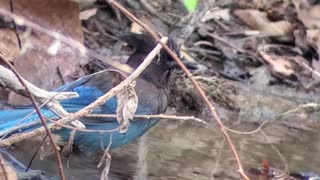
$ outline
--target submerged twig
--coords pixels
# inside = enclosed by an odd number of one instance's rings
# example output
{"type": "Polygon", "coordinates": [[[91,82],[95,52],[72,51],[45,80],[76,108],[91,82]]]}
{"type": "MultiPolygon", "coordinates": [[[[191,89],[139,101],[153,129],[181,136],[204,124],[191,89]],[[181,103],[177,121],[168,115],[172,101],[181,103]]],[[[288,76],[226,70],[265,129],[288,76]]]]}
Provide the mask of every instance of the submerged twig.
{"type": "Polygon", "coordinates": [[[320,110],[320,104],[316,103],[306,103],[308,104],[304,104],[300,105],[297,107],[293,109],[287,111],[278,115],[277,119],[279,119],[291,114],[301,113],[310,114],[314,112],[319,112],[320,110]]]}
{"type": "MultiPolygon", "coordinates": [[[[111,149],[112,141],[112,134],[111,134],[109,139],[109,143],[107,147],[104,151],[104,153],[101,158],[97,166],[99,169],[104,163],[105,165],[105,166],[101,174],[100,179],[101,180],[109,180],[109,178],[108,178],[111,162],[111,155],[109,153],[110,147],[111,149]]],[[[103,147],[103,144],[100,145],[103,147]]]]}
{"type": "Polygon", "coordinates": [[[269,144],[276,152],[279,156],[282,161],[283,161],[284,165],[284,172],[279,175],[277,175],[273,178],[278,179],[282,179],[288,172],[289,174],[289,170],[288,165],[286,161],[286,160],[282,154],[272,143],[266,134],[261,128],[260,131],[261,133],[269,144]]]}

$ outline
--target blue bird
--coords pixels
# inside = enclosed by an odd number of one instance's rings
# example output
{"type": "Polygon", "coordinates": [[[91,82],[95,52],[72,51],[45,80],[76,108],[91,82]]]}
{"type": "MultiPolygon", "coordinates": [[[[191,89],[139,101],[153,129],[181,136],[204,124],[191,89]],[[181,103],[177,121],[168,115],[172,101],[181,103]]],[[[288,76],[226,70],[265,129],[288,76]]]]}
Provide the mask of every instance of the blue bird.
{"type": "MultiPolygon", "coordinates": [[[[169,55],[162,49],[160,53],[145,70],[136,81],[135,90],[139,99],[136,114],[140,114],[147,115],[164,113],[168,105],[168,98],[169,94],[168,87],[168,80],[171,70],[177,67],[169,55]]],[[[159,121],[156,119],[135,119],[130,121],[130,125],[126,133],[115,132],[109,133],[90,133],[77,131],[73,143],[77,147],[86,152],[93,153],[104,149],[109,145],[111,137],[111,148],[115,148],[131,142],[141,136],[159,121]]],[[[112,79],[112,72],[108,71],[103,71],[90,75],[86,76],[74,82],[61,86],[58,90],[66,88],[64,91],[71,91],[79,93],[79,97],[62,101],[61,105],[70,113],[78,111],[91,103],[114,87],[112,79]]],[[[20,122],[26,115],[33,111],[33,107],[22,107],[16,109],[0,111],[0,136],[5,139],[8,135],[8,131],[14,127],[33,123],[39,120],[38,115],[34,114],[20,122]]],[[[128,58],[127,63],[131,68],[137,68],[152,49],[156,46],[156,42],[146,35],[129,33],[121,37],[128,43],[136,48],[135,52],[128,58]]],[[[85,125],[87,129],[94,130],[109,130],[117,128],[119,124],[116,119],[84,118],[80,120],[85,125]]],[[[116,114],[117,100],[114,96],[100,107],[92,113],[105,114],[116,114]]],[[[53,132],[57,134],[66,142],[69,140],[70,130],[63,128],[53,132]]],[[[42,108],[41,111],[44,116],[50,118],[59,118],[55,113],[46,108],[42,108]]],[[[26,132],[40,126],[41,124],[11,132],[9,135],[26,132]]],[[[175,50],[173,43],[169,40],[169,46],[175,50]]]]}

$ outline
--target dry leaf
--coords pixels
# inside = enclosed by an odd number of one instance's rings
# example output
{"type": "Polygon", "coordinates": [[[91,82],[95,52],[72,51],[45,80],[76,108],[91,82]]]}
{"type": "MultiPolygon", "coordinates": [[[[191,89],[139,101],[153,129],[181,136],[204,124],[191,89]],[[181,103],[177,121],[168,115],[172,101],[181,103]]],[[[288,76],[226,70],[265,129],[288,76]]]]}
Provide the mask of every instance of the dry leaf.
{"type": "Polygon", "coordinates": [[[124,133],[127,131],[130,124],[130,121],[128,120],[132,120],[137,108],[138,104],[138,98],[134,89],[135,83],[136,82],[133,82],[125,88],[122,89],[117,95],[117,110],[116,108],[117,121],[119,122],[120,126],[120,133],[124,133]]]}
{"type": "Polygon", "coordinates": [[[282,56],[272,55],[274,54],[269,54],[262,52],[260,52],[260,54],[263,58],[271,67],[273,72],[281,74],[288,77],[289,76],[294,75],[295,73],[294,69],[295,67],[289,60],[282,56]]]}
{"type": "Polygon", "coordinates": [[[262,34],[270,36],[284,36],[288,35],[292,32],[293,28],[291,24],[287,21],[282,21],[272,22],[267,18],[267,14],[264,12],[259,11],[254,9],[247,9],[245,10],[235,10],[234,13],[236,15],[243,21],[252,29],[257,30],[259,30],[262,34]]]}
{"type": "Polygon", "coordinates": [[[230,13],[230,9],[213,8],[206,12],[206,13],[201,20],[202,23],[204,23],[212,19],[219,20],[230,21],[231,17],[230,13]]]}
{"type": "Polygon", "coordinates": [[[312,30],[307,30],[306,38],[307,42],[317,50],[318,54],[320,54],[320,29],[310,29],[312,30]]]}
{"type": "Polygon", "coordinates": [[[130,32],[132,32],[138,34],[142,34],[143,30],[142,27],[135,22],[134,21],[131,25],[130,32]]]}
{"type": "Polygon", "coordinates": [[[311,7],[307,0],[292,0],[293,3],[297,11],[298,17],[303,23],[307,28],[311,29],[316,28],[320,28],[320,5],[315,5],[311,7]]]}
{"type": "Polygon", "coordinates": [[[97,9],[98,8],[94,8],[86,10],[85,10],[79,13],[81,14],[79,16],[80,20],[86,20],[95,15],[96,15],[97,9]]]}
{"type": "MultiPolygon", "coordinates": [[[[307,42],[311,45],[317,50],[318,56],[320,55],[320,29],[313,29],[315,30],[310,29],[312,30],[307,30],[307,33],[306,38],[307,42]]],[[[320,59],[313,59],[312,62],[312,67],[316,73],[320,72],[320,59]]],[[[315,77],[318,79],[318,76],[316,76],[312,75],[315,77]]]]}

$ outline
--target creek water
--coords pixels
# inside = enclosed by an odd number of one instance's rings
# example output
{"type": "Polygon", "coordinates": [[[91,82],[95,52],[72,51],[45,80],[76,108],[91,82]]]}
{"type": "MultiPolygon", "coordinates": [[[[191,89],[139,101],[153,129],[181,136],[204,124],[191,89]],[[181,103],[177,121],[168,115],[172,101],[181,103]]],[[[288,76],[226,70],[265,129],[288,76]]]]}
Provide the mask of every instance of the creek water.
{"type": "MultiPolygon", "coordinates": [[[[239,86],[235,99],[240,106],[240,111],[234,112],[221,108],[217,109],[227,127],[240,131],[251,131],[257,129],[262,122],[268,121],[262,129],[268,139],[259,131],[251,134],[238,134],[229,132],[239,154],[244,167],[257,167],[262,159],[267,159],[272,167],[282,170],[287,166],[290,172],[309,172],[320,173],[320,151],[319,112],[306,115],[302,114],[293,114],[277,120],[278,114],[297,107],[300,103],[319,102],[319,95],[311,93],[302,93],[295,90],[290,90],[279,88],[259,89],[239,86]],[[284,159],[282,159],[272,145],[280,152],[284,159]]],[[[240,179],[235,161],[215,121],[211,119],[209,114],[203,113],[202,117],[210,122],[206,125],[193,121],[162,120],[145,135],[143,139],[136,142],[111,151],[112,160],[110,173],[113,179],[173,179],[201,180],[216,179],[240,179]]],[[[70,167],[65,167],[67,179],[99,179],[102,168],[96,168],[101,154],[91,157],[80,155],[72,155],[69,162],[70,167]]],[[[54,157],[48,157],[41,161],[37,156],[31,168],[44,170],[49,177],[57,177],[57,167],[54,157]]],[[[11,153],[23,162],[27,164],[33,151],[25,144],[16,147],[11,153]]],[[[175,114],[174,110],[170,109],[169,114],[175,114]]]]}

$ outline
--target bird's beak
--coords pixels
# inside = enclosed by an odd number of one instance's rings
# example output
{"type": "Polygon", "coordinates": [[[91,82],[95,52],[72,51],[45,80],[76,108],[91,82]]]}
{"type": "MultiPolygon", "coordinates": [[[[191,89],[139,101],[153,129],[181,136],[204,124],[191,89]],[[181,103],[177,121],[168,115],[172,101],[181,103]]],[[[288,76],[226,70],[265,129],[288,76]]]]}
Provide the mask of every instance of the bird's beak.
{"type": "Polygon", "coordinates": [[[185,60],[186,59],[182,59],[183,64],[189,69],[192,70],[198,69],[199,68],[197,63],[185,60]]]}

